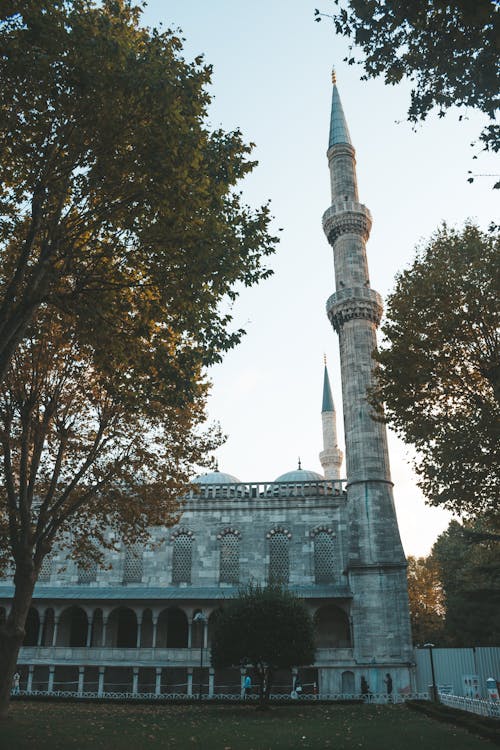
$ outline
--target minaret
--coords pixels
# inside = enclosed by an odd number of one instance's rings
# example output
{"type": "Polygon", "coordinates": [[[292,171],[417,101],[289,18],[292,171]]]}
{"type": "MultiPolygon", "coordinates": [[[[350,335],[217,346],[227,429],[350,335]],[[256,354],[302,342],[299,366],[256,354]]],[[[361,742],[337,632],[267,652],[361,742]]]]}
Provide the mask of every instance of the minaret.
{"type": "Polygon", "coordinates": [[[336,416],[326,362],[325,358],[322,408],[323,444],[323,451],[320,452],[319,456],[325,478],[335,480],[340,479],[340,468],[342,463],[343,455],[337,443],[336,416]]]}
{"type": "Polygon", "coordinates": [[[346,453],[347,499],[349,522],[349,553],[346,571],[353,594],[352,615],[355,657],[363,661],[367,659],[386,660],[389,665],[393,659],[411,660],[411,650],[405,568],[406,563],[400,539],[393,499],[385,425],[372,419],[366,393],[372,384],[374,363],[372,353],[377,347],[376,332],[382,313],[382,302],[378,293],[370,288],[366,251],[372,220],[369,210],[358,201],[355,155],[333,73],[333,86],[329,144],[327,154],[330,170],[332,203],[323,216],[323,227],[334,254],[336,292],[327,300],[327,314],[339,337],[346,453]]]}

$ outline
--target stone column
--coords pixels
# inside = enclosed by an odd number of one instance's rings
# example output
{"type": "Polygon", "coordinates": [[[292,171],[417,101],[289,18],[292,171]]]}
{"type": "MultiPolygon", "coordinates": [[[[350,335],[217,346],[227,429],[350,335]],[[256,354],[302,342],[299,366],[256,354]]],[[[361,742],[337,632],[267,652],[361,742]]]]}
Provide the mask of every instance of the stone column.
{"type": "Polygon", "coordinates": [[[105,667],[100,666],[102,667],[99,667],[98,686],[98,695],[101,697],[104,691],[104,681],[105,667]]]}
{"type": "Polygon", "coordinates": [[[108,618],[108,614],[104,614],[104,612],[103,611],[102,618],[102,647],[106,647],[107,625],[108,618]]]}
{"type": "Polygon", "coordinates": [[[152,625],[153,629],[152,636],[152,648],[156,648],[157,640],[157,633],[158,617],[153,616],[152,619],[152,625]]]}
{"type": "Polygon", "coordinates": [[[137,619],[137,629],[136,644],[136,648],[140,648],[141,646],[142,623],[142,622],[142,617],[137,619]]]}
{"type": "Polygon", "coordinates": [[[78,692],[79,694],[83,693],[84,689],[84,685],[85,667],[81,666],[78,669],[79,673],[78,682],[78,692]]]}
{"type": "Polygon", "coordinates": [[[55,666],[51,665],[49,667],[48,694],[53,692],[54,680],[55,666]]]}
{"type": "Polygon", "coordinates": [[[191,648],[192,646],[192,620],[188,620],[188,648],[191,648]]]}
{"type": "Polygon", "coordinates": [[[52,642],[52,646],[55,647],[57,642],[58,629],[59,619],[59,615],[56,616],[54,613],[54,624],[52,642]]]}
{"type": "Polygon", "coordinates": [[[213,668],[209,668],[209,678],[208,695],[209,697],[213,697],[214,693],[214,685],[215,671],[213,668]]]}
{"type": "Polygon", "coordinates": [[[39,622],[38,635],[37,642],[37,646],[41,646],[42,644],[43,638],[43,634],[45,622],[46,613],[44,612],[40,617],[39,622]]]}
{"type": "Polygon", "coordinates": [[[26,691],[29,693],[33,692],[32,691],[33,679],[34,669],[34,665],[29,665],[28,670],[28,674],[26,691]]]}
{"type": "Polygon", "coordinates": [[[133,671],[133,678],[132,689],[132,693],[137,694],[138,692],[138,684],[139,668],[134,666],[133,671]]]}
{"type": "Polygon", "coordinates": [[[88,649],[91,645],[92,641],[92,636],[93,616],[93,612],[92,615],[88,618],[87,631],[86,642],[86,646],[88,649]]]}
{"type": "Polygon", "coordinates": [[[190,698],[193,694],[193,669],[188,667],[187,672],[187,694],[190,698]]]}
{"type": "Polygon", "coordinates": [[[161,693],[161,686],[162,668],[157,667],[156,670],[155,692],[155,695],[160,695],[161,693]]]}

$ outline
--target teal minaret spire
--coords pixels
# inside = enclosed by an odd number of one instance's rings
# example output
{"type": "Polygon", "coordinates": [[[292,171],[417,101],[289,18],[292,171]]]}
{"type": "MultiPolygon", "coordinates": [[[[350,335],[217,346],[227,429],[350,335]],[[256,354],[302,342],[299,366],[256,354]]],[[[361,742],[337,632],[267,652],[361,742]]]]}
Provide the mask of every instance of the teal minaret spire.
{"type": "Polygon", "coordinates": [[[342,463],[343,455],[337,443],[336,415],[325,357],[323,389],[322,408],[323,448],[319,456],[325,478],[335,480],[340,480],[340,470],[342,463]]]}
{"type": "Polygon", "coordinates": [[[385,663],[388,672],[394,663],[407,664],[411,659],[411,641],[405,571],[406,563],[400,539],[393,499],[385,425],[372,419],[367,393],[373,381],[373,352],[377,347],[376,334],[382,312],[382,302],[379,294],[370,287],[366,248],[372,222],[370,212],[358,199],[355,153],[337,88],[336,77],[333,73],[332,110],[327,154],[331,181],[331,205],[323,216],[324,231],[333,250],[336,292],[327,300],[327,314],[339,337],[344,421],[349,529],[349,550],[346,570],[353,595],[351,610],[355,656],[359,663],[385,663]]]}

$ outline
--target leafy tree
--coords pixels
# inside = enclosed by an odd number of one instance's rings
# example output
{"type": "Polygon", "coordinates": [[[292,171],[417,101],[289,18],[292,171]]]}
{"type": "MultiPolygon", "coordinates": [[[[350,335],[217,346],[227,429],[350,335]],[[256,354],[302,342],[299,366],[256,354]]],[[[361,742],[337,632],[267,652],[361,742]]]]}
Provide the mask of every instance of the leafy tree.
{"type": "Polygon", "coordinates": [[[439,568],[436,561],[432,556],[415,558],[409,555],[407,572],[409,603],[412,632],[414,644],[422,645],[427,642],[443,643],[443,634],[445,610],[443,592],[439,574],[439,568]]]}
{"type": "MultiPolygon", "coordinates": [[[[487,115],[491,122],[482,132],[480,138],[486,149],[500,150],[500,128],[494,121],[499,104],[498,41],[500,30],[500,16],[496,0],[382,0],[334,0],[337,9],[332,16],[336,32],[353,40],[346,61],[350,64],[357,62],[354,51],[355,46],[363,51],[364,80],[383,75],[386,84],[396,85],[404,78],[411,80],[412,88],[408,119],[412,122],[423,121],[434,107],[438,108],[439,116],[444,116],[446,109],[453,106],[475,108],[487,115]]],[[[316,9],[316,20],[321,20],[321,13],[316,9]]]]}
{"type": "Polygon", "coordinates": [[[7,619],[0,628],[0,717],[7,711],[11,683],[35,584],[43,561],[54,545],[68,548],[68,554],[85,562],[98,558],[104,549],[133,541],[147,542],[149,526],[165,526],[175,521],[178,513],[178,498],[186,488],[193,464],[207,464],[207,454],[219,443],[219,434],[200,435],[196,428],[203,417],[204,395],[202,389],[196,401],[183,408],[166,406],[157,400],[137,399],[131,411],[129,399],[109,376],[98,371],[93,363],[91,347],[82,344],[63,316],[53,311],[38,317],[38,325],[17,349],[6,377],[0,387],[0,440],[3,480],[0,496],[0,552],[13,569],[14,593],[7,619]]]}
{"type": "Polygon", "coordinates": [[[236,598],[227,601],[214,625],[211,649],[212,665],[217,668],[233,666],[252,665],[259,685],[260,706],[264,708],[268,703],[275,670],[314,663],[315,651],[312,619],[302,602],[289,592],[273,586],[265,588],[251,585],[236,598]]]}
{"type": "Polygon", "coordinates": [[[498,446],[500,418],[500,310],[499,237],[495,227],[485,233],[468,223],[461,231],[442,226],[418,254],[412,266],[397,277],[395,289],[387,300],[386,320],[382,328],[385,340],[376,358],[379,364],[376,387],[370,397],[381,419],[385,404],[385,417],[406,442],[414,445],[418,451],[416,463],[419,484],[431,505],[440,505],[460,515],[472,518],[486,513],[491,515],[493,523],[499,509],[500,465],[498,446]]]}
{"type": "Polygon", "coordinates": [[[4,377],[16,349],[42,305],[51,305],[72,315],[92,342],[99,365],[112,371],[126,359],[128,366],[126,375],[147,391],[151,369],[164,379],[166,402],[193,395],[200,364],[210,364],[237,342],[243,332],[227,330],[232,316],[219,303],[237,296],[235,284],[249,285],[268,275],[261,258],[273,252],[275,242],[268,232],[268,206],[254,211],[244,205],[234,185],[254,167],[240,132],[209,131],[206,124],[211,68],[198,57],[192,64],[183,59],[181,39],[172,31],[161,32],[140,27],[140,9],[129,0],[12,0],[2,4],[0,15],[0,138],[2,145],[0,180],[0,381],[4,377]]]}
{"type": "MultiPolygon", "coordinates": [[[[445,622],[445,633],[447,644],[459,647],[476,645],[481,646],[497,645],[500,638],[500,542],[498,538],[500,527],[496,526],[497,538],[491,533],[483,534],[484,526],[482,522],[460,524],[453,520],[446,531],[439,536],[432,550],[432,557],[438,566],[445,596],[446,613],[445,622]]],[[[487,528],[492,528],[489,520],[487,528]]]]}
{"type": "Polygon", "coordinates": [[[220,441],[220,434],[200,435],[208,386],[202,369],[239,341],[243,331],[231,331],[227,302],[236,299],[238,285],[250,285],[269,275],[261,260],[274,251],[267,206],[253,211],[244,205],[235,185],[255,166],[239,132],[209,131],[206,124],[211,69],[200,58],[189,64],[183,59],[181,40],[173,33],[141,28],[139,9],[127,0],[11,0],[0,10],[0,135],[2,143],[0,187],[0,437],[3,480],[0,489],[0,549],[13,568],[15,592],[10,613],[0,630],[0,717],[6,714],[12,674],[33,590],[44,557],[56,542],[65,545],[71,531],[76,556],[94,555],[109,540],[102,529],[109,528],[126,541],[146,540],[149,525],[171,522],[193,464],[206,464],[207,453],[220,441]]]}

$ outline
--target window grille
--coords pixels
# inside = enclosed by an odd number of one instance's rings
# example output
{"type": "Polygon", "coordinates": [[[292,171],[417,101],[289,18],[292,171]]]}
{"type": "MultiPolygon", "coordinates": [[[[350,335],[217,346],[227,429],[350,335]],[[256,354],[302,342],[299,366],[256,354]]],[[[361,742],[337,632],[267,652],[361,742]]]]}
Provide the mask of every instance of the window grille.
{"type": "Polygon", "coordinates": [[[314,558],[315,580],[316,584],[331,583],[335,580],[334,547],[334,539],[331,533],[327,531],[318,531],[314,537],[314,558]]]}
{"type": "Polygon", "coordinates": [[[97,564],[95,561],[91,561],[87,566],[78,565],[78,583],[81,584],[95,582],[97,578],[97,564]]]}
{"type": "Polygon", "coordinates": [[[220,537],[220,582],[225,583],[239,583],[239,550],[240,542],[238,534],[234,533],[226,533],[220,537]]]}
{"type": "Polygon", "coordinates": [[[180,533],[174,537],[173,544],[172,575],[172,583],[191,583],[192,555],[192,536],[187,533],[180,533]]]}
{"type": "Polygon", "coordinates": [[[142,582],[143,570],[143,561],[142,546],[137,544],[125,548],[125,555],[123,575],[123,583],[138,583],[142,582]]]}
{"type": "Polygon", "coordinates": [[[38,577],[38,582],[49,582],[51,578],[52,570],[52,558],[45,556],[42,562],[38,577]]]}
{"type": "Polygon", "coordinates": [[[283,531],[278,531],[270,535],[269,550],[269,582],[276,584],[285,584],[289,582],[290,565],[289,554],[289,535],[283,531]]]}

